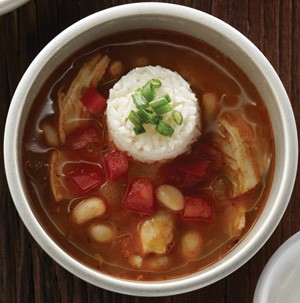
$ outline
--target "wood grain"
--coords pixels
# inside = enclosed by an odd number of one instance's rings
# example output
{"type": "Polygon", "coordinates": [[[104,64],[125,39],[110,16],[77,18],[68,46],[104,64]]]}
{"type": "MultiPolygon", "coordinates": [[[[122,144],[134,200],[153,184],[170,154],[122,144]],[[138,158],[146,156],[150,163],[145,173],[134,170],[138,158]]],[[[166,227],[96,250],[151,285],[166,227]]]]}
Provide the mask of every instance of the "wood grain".
{"type": "MultiPolygon", "coordinates": [[[[300,230],[300,190],[299,185],[295,187],[289,206],[281,222],[267,243],[251,260],[234,273],[218,282],[199,290],[181,295],[157,298],[145,298],[122,295],[101,289],[82,281],[65,270],[48,256],[32,238],[20,219],[13,204],[6,181],[3,160],[3,148],[1,148],[0,185],[0,281],[1,285],[0,302],[88,302],[121,303],[155,303],[220,302],[252,302],[255,287],[261,271],[275,250],[290,236],[300,230]]],[[[290,97],[299,130],[300,112],[300,2],[296,0],[272,0],[268,1],[252,0],[239,1],[235,0],[179,0],[175,1],[165,1],[195,8],[211,14],[230,24],[251,40],[265,55],[278,73],[290,97]]],[[[5,122],[11,98],[24,72],[38,52],[54,37],[64,29],[78,20],[97,11],[113,6],[139,1],[65,0],[32,0],[19,9],[0,17],[0,139],[2,143],[5,122]]],[[[298,173],[296,184],[300,184],[300,178],[298,173]]]]}

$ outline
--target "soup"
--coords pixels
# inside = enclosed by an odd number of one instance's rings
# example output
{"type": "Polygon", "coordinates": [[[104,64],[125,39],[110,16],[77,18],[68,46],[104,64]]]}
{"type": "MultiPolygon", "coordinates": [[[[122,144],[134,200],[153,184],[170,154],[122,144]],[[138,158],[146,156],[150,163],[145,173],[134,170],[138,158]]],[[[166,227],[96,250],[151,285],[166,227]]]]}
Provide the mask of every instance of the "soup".
{"type": "Polygon", "coordinates": [[[197,39],[174,32],[150,30],[121,32],[104,38],[80,50],[65,61],[48,79],[38,94],[31,109],[23,137],[23,159],[25,176],[34,211],[47,232],[66,252],[84,264],[105,273],[128,279],[149,281],[171,279],[198,271],[217,261],[236,246],[249,231],[261,213],[270,190],[274,166],[274,148],[272,127],[264,102],[251,82],[233,62],[212,47],[197,39]]]}

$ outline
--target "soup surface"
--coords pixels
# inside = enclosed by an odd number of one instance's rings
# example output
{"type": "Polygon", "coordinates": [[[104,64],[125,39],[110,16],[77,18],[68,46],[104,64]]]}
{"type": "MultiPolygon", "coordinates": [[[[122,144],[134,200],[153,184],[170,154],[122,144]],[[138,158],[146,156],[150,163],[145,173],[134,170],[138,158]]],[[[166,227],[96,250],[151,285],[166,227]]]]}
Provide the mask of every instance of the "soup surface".
{"type": "Polygon", "coordinates": [[[217,261],[238,244],[251,228],[259,216],[270,191],[274,165],[274,152],[273,135],[268,114],[262,99],[253,85],[245,75],[233,62],[206,43],[184,35],[166,31],[142,30],[123,32],[106,37],[80,50],[65,61],[48,79],[38,94],[30,112],[23,138],[23,155],[24,173],[33,207],[39,220],[51,237],[68,253],[83,263],[100,271],[127,279],[140,280],[161,280],[174,278],[195,272],[217,261]],[[187,81],[198,102],[201,125],[197,138],[184,153],[171,159],[149,163],[136,160],[128,153],[117,148],[109,134],[106,112],[106,104],[110,90],[121,78],[135,67],[160,66],[176,72],[187,81]]]}

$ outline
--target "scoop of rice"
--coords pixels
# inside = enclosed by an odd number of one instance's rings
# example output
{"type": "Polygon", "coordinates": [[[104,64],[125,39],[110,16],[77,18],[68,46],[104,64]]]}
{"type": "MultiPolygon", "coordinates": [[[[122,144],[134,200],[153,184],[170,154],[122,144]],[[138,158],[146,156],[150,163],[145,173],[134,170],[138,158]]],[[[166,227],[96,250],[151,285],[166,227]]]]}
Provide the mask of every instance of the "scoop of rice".
{"type": "Polygon", "coordinates": [[[134,69],[120,79],[113,87],[110,91],[109,98],[107,101],[107,124],[110,137],[119,149],[127,152],[135,159],[142,162],[151,163],[157,161],[172,159],[181,154],[188,151],[191,145],[197,138],[200,134],[200,110],[196,96],[191,90],[189,84],[177,73],[160,66],[147,66],[134,69]],[[172,111],[163,115],[163,121],[171,125],[174,130],[173,136],[169,137],[163,136],[156,131],[155,125],[147,124],[143,125],[146,130],[144,134],[136,135],[133,130],[134,124],[127,118],[131,110],[137,110],[132,98],[131,94],[139,88],[142,88],[150,79],[159,79],[162,84],[160,88],[156,89],[156,95],[159,97],[168,93],[172,101],[170,103],[172,109],[181,112],[183,119],[182,125],[177,125],[172,116],[172,111]]]}

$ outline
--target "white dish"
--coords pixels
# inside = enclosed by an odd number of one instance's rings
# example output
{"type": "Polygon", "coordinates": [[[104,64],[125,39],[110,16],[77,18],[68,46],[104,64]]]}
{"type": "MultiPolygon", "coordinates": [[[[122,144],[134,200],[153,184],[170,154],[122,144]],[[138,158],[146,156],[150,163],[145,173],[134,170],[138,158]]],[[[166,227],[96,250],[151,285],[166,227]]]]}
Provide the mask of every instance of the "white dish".
{"type": "Polygon", "coordinates": [[[0,15],[2,15],[14,10],[15,9],[21,6],[30,0],[0,0],[0,15]]]}
{"type": "Polygon", "coordinates": [[[298,303],[300,296],[300,232],[298,232],[284,243],[275,253],[271,258],[264,269],[258,281],[254,297],[254,303],[280,303],[284,302],[291,303],[298,303]]]}
{"type": "Polygon", "coordinates": [[[11,103],[6,123],[4,143],[4,154],[6,174],[11,193],[17,209],[27,228],[43,249],[57,262],[82,279],[95,285],[113,291],[133,295],[153,297],[183,293],[198,289],[213,283],[227,276],[246,262],[261,248],[276,228],[289,202],[297,172],[298,152],[297,130],[292,109],[284,87],[274,69],[258,49],[245,37],[229,25],[214,17],[194,9],[178,5],[163,3],[152,3],[148,2],[122,5],[98,12],[75,23],[52,40],[40,53],[30,65],[19,84],[11,103]],[[65,252],[49,235],[40,223],[34,210],[31,206],[27,188],[24,180],[23,167],[20,150],[22,142],[21,140],[30,107],[38,92],[48,77],[68,56],[84,46],[107,35],[124,30],[134,30],[144,28],[164,30],[174,30],[183,34],[191,35],[206,42],[222,52],[240,66],[256,87],[258,91],[266,102],[274,132],[276,161],[272,188],[264,209],[252,229],[235,248],[222,258],[199,272],[171,280],[150,282],[146,281],[134,281],[113,277],[94,270],[76,260],[65,252]]]}

